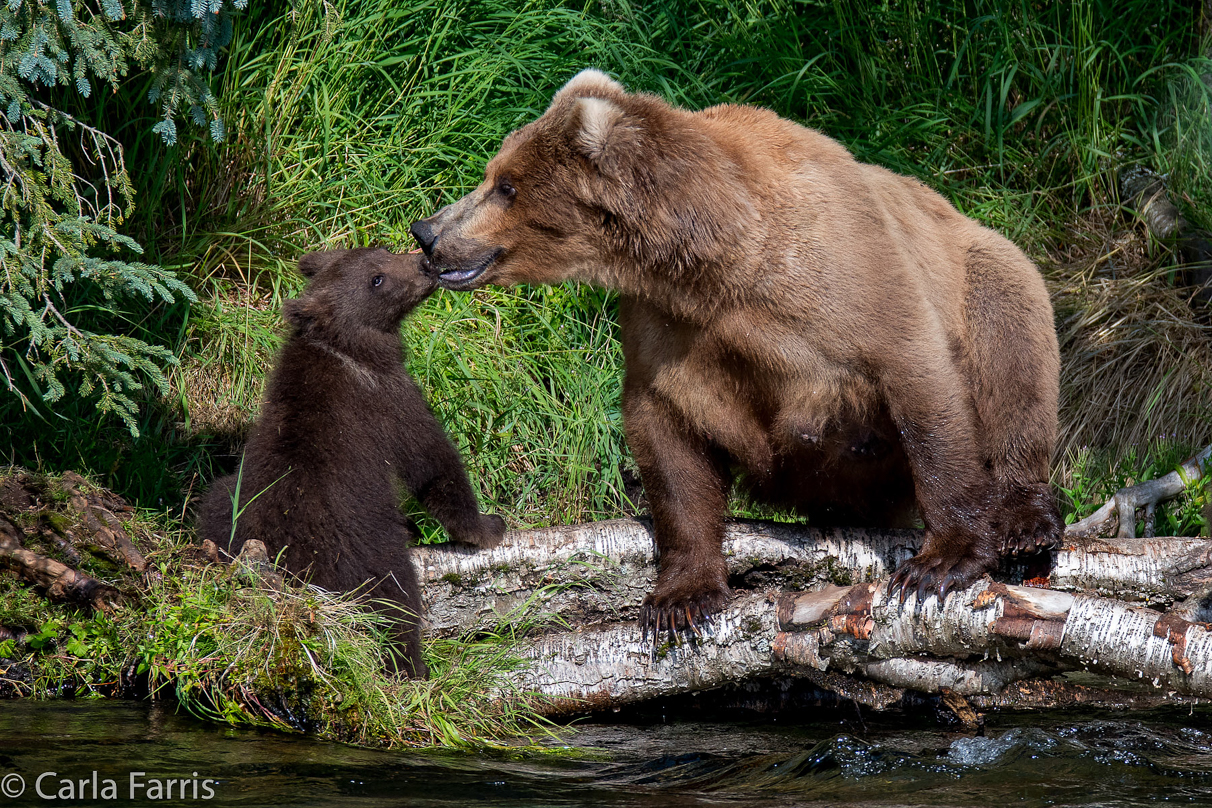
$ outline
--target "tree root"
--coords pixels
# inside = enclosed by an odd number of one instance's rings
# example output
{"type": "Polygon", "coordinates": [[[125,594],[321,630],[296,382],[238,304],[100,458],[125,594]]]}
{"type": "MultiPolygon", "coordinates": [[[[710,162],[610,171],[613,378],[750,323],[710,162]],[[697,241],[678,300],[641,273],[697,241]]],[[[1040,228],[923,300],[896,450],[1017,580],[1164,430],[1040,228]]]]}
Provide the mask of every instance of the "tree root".
{"type": "Polygon", "coordinates": [[[122,596],[116,589],[62,563],[25,549],[21,542],[22,533],[12,522],[0,516],[0,565],[11,570],[23,579],[43,590],[49,599],[80,603],[101,611],[107,611],[122,602],[122,596]]]}

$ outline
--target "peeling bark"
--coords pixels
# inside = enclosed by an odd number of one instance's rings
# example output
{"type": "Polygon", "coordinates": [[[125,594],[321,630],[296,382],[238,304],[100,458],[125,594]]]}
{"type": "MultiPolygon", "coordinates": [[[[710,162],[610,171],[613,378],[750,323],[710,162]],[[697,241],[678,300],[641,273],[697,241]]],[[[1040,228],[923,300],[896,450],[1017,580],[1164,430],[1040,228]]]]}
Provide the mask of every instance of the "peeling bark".
{"type": "Polygon", "coordinates": [[[884,582],[783,596],[775,605],[772,592],[750,593],[735,600],[703,638],[656,645],[642,642],[635,622],[546,635],[525,644],[521,654],[535,663],[524,676],[523,687],[543,701],[548,714],[579,712],[711,688],[756,676],[776,674],[807,677],[828,687],[829,673],[862,678],[875,686],[848,689],[856,700],[881,709],[897,702],[906,690],[986,698],[986,704],[1014,705],[1014,692],[1039,694],[1040,689],[1010,690],[1009,685],[1073,670],[1094,672],[1156,688],[1159,696],[1212,697],[1212,638],[1206,625],[1101,598],[992,583],[985,579],[962,592],[952,592],[941,606],[933,596],[918,606],[913,595],[904,603],[884,597],[884,582]]]}
{"type": "MultiPolygon", "coordinates": [[[[509,532],[500,546],[483,551],[452,545],[416,547],[414,557],[424,589],[430,633],[444,636],[490,628],[502,618],[529,605],[558,615],[579,626],[637,619],[639,605],[655,581],[655,555],[650,523],[622,518],[590,524],[509,532]]],[[[833,584],[848,584],[885,578],[921,545],[921,530],[814,529],[800,525],[738,520],[727,525],[723,549],[734,585],[749,587],[774,586],[784,589],[814,589],[833,584]]],[[[1054,552],[1051,574],[1033,581],[1049,588],[1070,591],[1090,591],[1106,596],[1166,605],[1179,601],[1212,584],[1212,542],[1195,538],[1111,539],[1075,538],[1054,552]]],[[[1011,580],[1031,577],[1021,567],[1010,571],[1011,580]]]]}
{"type": "Polygon", "coordinates": [[[945,599],[888,601],[883,593],[887,576],[921,542],[919,531],[818,530],[790,524],[735,522],[727,526],[724,548],[737,597],[703,637],[643,643],[635,617],[656,573],[649,525],[637,520],[614,520],[595,524],[508,533],[501,545],[486,552],[443,546],[418,548],[416,556],[434,634],[487,629],[527,605],[558,618],[532,630],[519,652],[534,662],[522,684],[554,715],[709,689],[759,676],[797,676],[879,709],[899,703],[905,692],[946,693],[980,707],[1062,704],[1144,705],[1212,695],[1212,640],[1191,603],[1167,614],[1105,597],[1130,598],[1167,607],[1191,596],[1198,600],[1212,587],[1212,542],[1185,538],[1076,538],[1052,553],[1053,569],[1045,575],[1018,574],[1051,589],[982,581],[945,599]],[[1053,677],[1074,671],[1117,677],[1155,692],[1128,694],[1111,687],[1084,689],[1053,677]]]}
{"type": "MultiPolygon", "coordinates": [[[[500,618],[532,602],[581,625],[637,619],[640,604],[653,585],[656,573],[651,523],[628,518],[580,525],[509,532],[498,547],[482,551],[454,545],[423,546],[415,549],[414,560],[424,587],[431,633],[446,635],[493,626],[500,618]]],[[[754,577],[753,585],[773,584],[801,588],[837,581],[852,582],[884,577],[902,561],[912,556],[922,542],[921,532],[911,530],[813,529],[791,524],[739,521],[728,524],[723,549],[732,575],[754,577]]]]}
{"type": "Polygon", "coordinates": [[[775,641],[785,660],[822,669],[833,664],[848,672],[860,669],[868,677],[894,684],[870,660],[899,660],[923,653],[962,660],[968,675],[942,685],[964,695],[995,694],[1013,679],[1033,677],[1046,670],[1087,670],[1141,682],[1177,694],[1212,696],[1212,639],[1208,625],[1107,599],[980,581],[964,592],[952,592],[942,605],[932,596],[919,606],[913,594],[903,604],[885,599],[882,584],[866,584],[825,594],[787,595],[779,604],[781,636],[775,641]],[[819,615],[815,626],[809,628],[806,619],[819,615]],[[987,667],[987,657],[995,658],[1000,665],[987,667]],[[972,666],[976,656],[982,664],[972,666]]]}

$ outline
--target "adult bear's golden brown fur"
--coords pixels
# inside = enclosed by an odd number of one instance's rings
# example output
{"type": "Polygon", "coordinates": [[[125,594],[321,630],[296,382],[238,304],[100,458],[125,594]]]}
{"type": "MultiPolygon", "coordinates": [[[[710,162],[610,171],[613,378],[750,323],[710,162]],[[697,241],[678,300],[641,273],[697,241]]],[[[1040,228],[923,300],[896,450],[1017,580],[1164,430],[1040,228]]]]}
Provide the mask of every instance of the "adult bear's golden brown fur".
{"type": "Polygon", "coordinates": [[[1059,361],[1050,303],[1036,267],[1009,240],[965,217],[920,182],[856,160],[830,138],[757,108],[724,104],[697,113],[678,109],[651,95],[631,94],[599,71],[586,70],[559,91],[542,117],[506,137],[478,189],[412,228],[447,288],[579,280],[619,290],[626,371],[623,401],[626,433],[652,507],[661,571],[641,618],[647,628],[680,628],[721,607],[728,595],[727,571],[720,549],[727,494],[735,471],[763,499],[795,506],[817,524],[904,525],[919,513],[928,528],[924,548],[897,571],[895,582],[922,595],[966,584],[997,565],[998,555],[1052,546],[1063,528],[1047,483],[1056,425],[1059,361]]]}

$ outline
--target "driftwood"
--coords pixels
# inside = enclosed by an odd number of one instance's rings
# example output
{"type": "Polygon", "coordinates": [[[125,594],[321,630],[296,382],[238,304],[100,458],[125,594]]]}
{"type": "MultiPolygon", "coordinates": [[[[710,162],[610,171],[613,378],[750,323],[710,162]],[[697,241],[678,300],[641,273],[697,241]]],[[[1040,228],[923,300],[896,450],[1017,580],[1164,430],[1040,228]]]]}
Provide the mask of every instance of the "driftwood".
{"type": "Polygon", "coordinates": [[[1203,480],[1212,468],[1212,444],[1182,464],[1175,470],[1159,478],[1124,488],[1117,493],[1093,514],[1069,527],[1065,534],[1070,537],[1082,537],[1099,535],[1112,520],[1118,524],[1117,536],[1122,539],[1135,537],[1136,509],[1145,508],[1145,535],[1150,538],[1153,534],[1153,515],[1157,504],[1173,498],[1189,487],[1203,480]]]}
{"type": "MultiPolygon", "coordinates": [[[[801,525],[743,521],[728,524],[724,546],[736,595],[705,635],[643,640],[635,618],[655,578],[654,547],[648,523],[631,519],[509,533],[501,546],[481,552],[445,547],[419,547],[415,556],[425,591],[430,633],[448,635],[485,630],[524,613],[548,615],[547,622],[532,627],[519,652],[531,661],[525,684],[554,714],[621,705],[661,696],[700,691],[764,676],[798,677],[878,709],[899,703],[907,691],[938,694],[964,720],[962,705],[1031,707],[1065,704],[1151,705],[1212,696],[1212,639],[1208,634],[1212,579],[1212,544],[1207,539],[1094,535],[1115,527],[1115,516],[1135,522],[1135,508],[1177,493],[1165,478],[1117,493],[1108,519],[1078,523],[1059,549],[999,571],[1000,584],[986,578],[944,600],[887,599],[886,577],[921,545],[922,532],[808,528],[801,525]]],[[[1177,477],[1189,485],[1205,475],[1212,447],[1188,463],[1177,477]]]]}
{"type": "Polygon", "coordinates": [[[1144,166],[1134,165],[1120,172],[1119,180],[1121,196],[1127,204],[1136,209],[1151,234],[1160,241],[1175,245],[1180,260],[1179,277],[1183,283],[1194,288],[1193,299],[1201,301],[1206,305],[1212,304],[1212,236],[1192,226],[1171,200],[1165,186],[1165,178],[1144,166]]]}
{"type": "Polygon", "coordinates": [[[22,544],[22,533],[10,520],[0,517],[0,566],[14,571],[17,575],[45,592],[47,597],[53,600],[77,602],[104,611],[121,601],[119,593],[112,587],[49,557],[27,550],[22,544]]]}

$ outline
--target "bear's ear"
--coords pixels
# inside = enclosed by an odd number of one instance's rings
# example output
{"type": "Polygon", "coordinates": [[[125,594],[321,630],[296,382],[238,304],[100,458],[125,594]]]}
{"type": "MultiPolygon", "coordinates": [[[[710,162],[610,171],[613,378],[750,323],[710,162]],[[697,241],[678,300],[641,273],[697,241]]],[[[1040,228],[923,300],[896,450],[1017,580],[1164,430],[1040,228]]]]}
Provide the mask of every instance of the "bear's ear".
{"type": "Polygon", "coordinates": [[[320,272],[330,266],[348,252],[347,250],[330,250],[305,253],[299,260],[298,265],[300,273],[307,278],[312,278],[320,272]]]}
{"type": "Polygon", "coordinates": [[[554,96],[552,105],[566,98],[587,97],[591,96],[601,98],[620,98],[626,95],[626,91],[623,86],[599,70],[590,68],[581,71],[564,85],[554,96]]]}
{"type": "Polygon", "coordinates": [[[573,138],[577,148],[603,175],[617,179],[624,178],[632,167],[632,163],[646,153],[643,120],[627,113],[622,106],[609,100],[591,97],[577,99],[575,110],[570,123],[573,130],[573,138]]]}
{"type": "Polygon", "coordinates": [[[592,97],[578,98],[579,126],[576,138],[583,154],[596,164],[607,155],[612,135],[623,114],[623,109],[610,101],[592,97]]]}
{"type": "Polygon", "coordinates": [[[286,300],[283,305],[283,316],[286,321],[297,328],[300,334],[311,334],[319,327],[324,317],[323,305],[312,296],[305,295],[299,298],[294,298],[286,300]]]}

